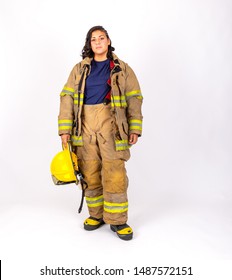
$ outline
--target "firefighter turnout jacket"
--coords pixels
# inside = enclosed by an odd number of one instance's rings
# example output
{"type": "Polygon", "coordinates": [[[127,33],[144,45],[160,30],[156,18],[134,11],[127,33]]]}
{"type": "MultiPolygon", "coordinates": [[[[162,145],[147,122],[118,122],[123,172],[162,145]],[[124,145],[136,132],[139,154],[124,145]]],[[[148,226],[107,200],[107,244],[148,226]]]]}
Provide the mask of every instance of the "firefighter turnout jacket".
{"type": "MultiPolygon", "coordinates": [[[[141,136],[142,132],[142,115],[141,111],[142,99],[143,99],[138,81],[133,71],[129,65],[122,61],[113,53],[112,69],[110,75],[111,90],[110,94],[111,108],[115,113],[116,122],[117,128],[115,138],[115,147],[116,151],[125,150],[129,148],[128,137],[131,133],[135,133],[141,136]]],[[[68,80],[63,89],[60,95],[60,112],[58,118],[59,135],[66,134],[71,134],[72,146],[83,146],[82,129],[81,130],[82,122],[82,114],[85,86],[85,81],[91,70],[91,58],[86,57],[79,63],[75,65],[70,74],[68,80]]]]}

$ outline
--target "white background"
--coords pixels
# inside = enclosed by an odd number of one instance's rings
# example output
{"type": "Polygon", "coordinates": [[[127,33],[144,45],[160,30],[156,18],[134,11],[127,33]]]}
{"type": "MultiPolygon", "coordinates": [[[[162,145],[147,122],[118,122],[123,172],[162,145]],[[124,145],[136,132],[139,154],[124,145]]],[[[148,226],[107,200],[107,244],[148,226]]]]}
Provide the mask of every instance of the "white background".
{"type": "MultiPolygon", "coordinates": [[[[125,276],[109,278],[116,279],[134,279],[133,266],[192,266],[194,275],[180,279],[231,279],[232,253],[232,161],[231,157],[232,129],[231,123],[232,115],[232,2],[224,0],[158,0],[130,1],[26,0],[0,0],[0,26],[1,30],[0,59],[1,98],[0,107],[1,132],[0,143],[1,174],[0,195],[0,255],[4,280],[20,279],[57,279],[57,276],[40,276],[40,269],[45,267],[90,268],[96,265],[102,268],[123,268],[132,271],[125,276]],[[132,156],[126,167],[130,178],[129,197],[129,224],[134,228],[134,239],[129,242],[120,241],[107,225],[94,232],[84,232],[82,222],[88,215],[86,206],[81,214],[76,214],[82,192],[74,186],[56,188],[52,183],[49,168],[52,157],[61,149],[60,140],[57,134],[57,120],[59,105],[59,94],[73,66],[81,60],[81,53],[87,31],[94,25],[103,25],[108,31],[117,55],[134,69],[140,82],[144,97],[144,133],[138,144],[131,149],[132,156]]],[[[65,276],[61,279],[81,279],[77,277],[65,276]]],[[[90,279],[102,279],[106,277],[94,276],[90,279]]],[[[141,274],[140,279],[152,279],[141,274]]],[[[160,278],[169,279],[168,275],[160,278]]]]}

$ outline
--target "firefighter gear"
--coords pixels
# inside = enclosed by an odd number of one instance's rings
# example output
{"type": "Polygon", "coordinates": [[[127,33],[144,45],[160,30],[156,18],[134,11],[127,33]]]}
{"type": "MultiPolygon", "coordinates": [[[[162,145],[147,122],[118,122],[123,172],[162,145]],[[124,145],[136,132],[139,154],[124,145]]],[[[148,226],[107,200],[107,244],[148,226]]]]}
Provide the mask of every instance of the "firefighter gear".
{"type": "Polygon", "coordinates": [[[126,174],[125,161],[129,159],[130,155],[129,150],[116,151],[114,144],[114,136],[115,124],[114,113],[112,113],[110,104],[107,105],[101,104],[95,105],[83,105],[82,130],[82,135],[85,145],[77,148],[78,161],[80,169],[84,175],[88,186],[85,192],[87,206],[89,210],[90,216],[97,218],[104,218],[104,221],[109,224],[124,224],[127,220],[127,215],[128,203],[126,191],[127,191],[128,181],[126,174]]]}
{"type": "Polygon", "coordinates": [[[117,233],[118,237],[123,240],[131,240],[133,237],[133,231],[131,227],[126,224],[122,224],[124,225],[111,225],[110,227],[112,231],[117,233]]]}
{"type": "Polygon", "coordinates": [[[77,160],[77,156],[67,148],[64,149],[64,150],[55,155],[55,156],[52,160],[50,167],[50,169],[52,176],[53,182],[57,185],[67,184],[70,183],[74,183],[78,184],[78,180],[75,174],[78,170],[77,160]]]}
{"type": "Polygon", "coordinates": [[[83,202],[85,193],[84,193],[87,186],[86,182],[83,178],[83,176],[79,170],[78,166],[78,162],[76,154],[71,151],[70,143],[68,143],[68,147],[63,147],[63,151],[62,151],[55,155],[50,165],[50,169],[52,177],[52,179],[55,185],[63,185],[72,183],[79,184],[82,190],[82,195],[80,205],[78,210],[79,214],[82,210],[83,202]]]}
{"type": "Polygon", "coordinates": [[[84,223],[84,229],[90,231],[94,230],[98,228],[105,223],[103,219],[102,218],[100,219],[95,218],[90,216],[90,217],[85,220],[84,223]]]}
{"type": "Polygon", "coordinates": [[[60,95],[60,111],[58,119],[59,131],[59,135],[66,134],[71,134],[72,146],[77,148],[78,161],[79,167],[88,185],[85,193],[86,201],[89,210],[90,216],[99,219],[103,218],[106,223],[114,225],[121,225],[126,223],[127,219],[128,204],[127,193],[128,181],[125,167],[125,163],[130,157],[128,138],[130,134],[135,133],[141,136],[142,132],[142,116],[141,112],[142,96],[137,79],[132,69],[124,62],[119,60],[114,53],[111,63],[110,83],[111,85],[110,100],[109,104],[106,100],[105,104],[87,105],[83,104],[84,99],[85,81],[91,70],[91,58],[86,57],[74,67],[60,95]]]}

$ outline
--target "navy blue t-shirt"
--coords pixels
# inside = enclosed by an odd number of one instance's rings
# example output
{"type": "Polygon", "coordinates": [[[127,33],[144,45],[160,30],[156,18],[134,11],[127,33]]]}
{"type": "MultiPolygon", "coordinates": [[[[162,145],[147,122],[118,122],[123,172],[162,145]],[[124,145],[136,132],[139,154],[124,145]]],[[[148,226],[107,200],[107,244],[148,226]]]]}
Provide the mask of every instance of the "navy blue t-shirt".
{"type": "Polygon", "coordinates": [[[88,104],[90,105],[103,103],[105,98],[107,94],[110,90],[110,86],[107,82],[110,76],[110,60],[108,59],[104,61],[96,61],[93,59],[91,63],[91,71],[89,75],[86,80],[85,91],[84,100],[84,104],[88,104]]]}

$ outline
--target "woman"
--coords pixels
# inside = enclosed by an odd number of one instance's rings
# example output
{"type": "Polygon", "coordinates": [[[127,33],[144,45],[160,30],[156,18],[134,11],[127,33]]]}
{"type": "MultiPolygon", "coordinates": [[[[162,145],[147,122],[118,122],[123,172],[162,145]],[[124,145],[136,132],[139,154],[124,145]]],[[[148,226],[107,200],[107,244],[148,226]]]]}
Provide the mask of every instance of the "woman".
{"type": "Polygon", "coordinates": [[[75,65],[60,95],[59,133],[62,143],[65,147],[70,139],[77,154],[79,167],[88,186],[85,192],[85,197],[90,216],[84,222],[84,230],[95,230],[105,223],[110,225],[111,230],[117,233],[118,237],[124,240],[130,240],[133,236],[133,231],[127,223],[128,202],[127,195],[128,180],[126,174],[125,163],[130,157],[129,147],[135,144],[142,132],[142,116],[141,112],[142,98],[139,84],[133,70],[113,53],[114,49],[111,45],[111,41],[106,30],[101,26],[94,26],[87,33],[85,45],[82,51],[82,61],[75,65]]]}

